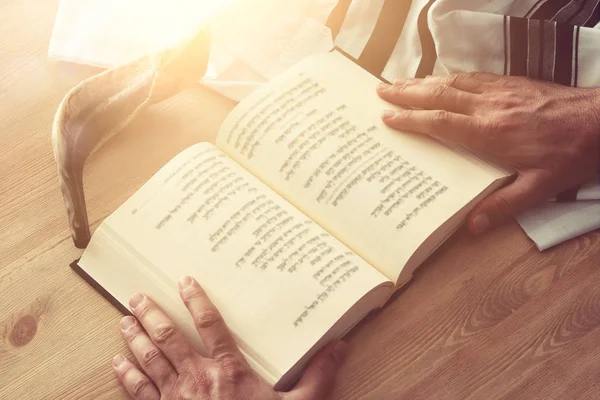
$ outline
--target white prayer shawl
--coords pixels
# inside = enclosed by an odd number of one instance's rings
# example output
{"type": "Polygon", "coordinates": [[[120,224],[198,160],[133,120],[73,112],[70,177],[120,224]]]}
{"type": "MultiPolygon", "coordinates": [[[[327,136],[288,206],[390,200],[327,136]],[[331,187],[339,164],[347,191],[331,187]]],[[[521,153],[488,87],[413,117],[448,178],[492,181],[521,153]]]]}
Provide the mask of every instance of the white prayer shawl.
{"type": "Polygon", "coordinates": [[[265,81],[309,54],[328,51],[335,45],[375,75],[386,80],[469,71],[482,71],[510,75],[522,75],[572,86],[587,87],[600,86],[600,0],[300,0],[154,0],[150,2],[143,0],[61,0],[49,50],[50,57],[79,63],[108,67],[135,59],[159,48],[176,42],[192,32],[209,9],[215,9],[210,19],[213,39],[210,72],[203,81],[238,101],[265,81]],[[226,4],[220,8],[215,4],[226,4]]]}
{"type": "Polygon", "coordinates": [[[342,0],[337,6],[346,8],[345,16],[335,40],[336,45],[361,63],[364,54],[373,53],[376,46],[389,53],[384,65],[369,65],[371,72],[389,81],[399,77],[422,77],[429,74],[440,75],[470,71],[482,71],[507,75],[517,75],[579,87],[600,87],[600,0],[495,0],[482,1],[464,0],[418,0],[408,1],[386,0],[354,0],[350,2],[342,0]],[[385,13],[396,13],[392,23],[386,20],[385,13]],[[390,40],[395,41],[391,52],[385,42],[390,40]]]}

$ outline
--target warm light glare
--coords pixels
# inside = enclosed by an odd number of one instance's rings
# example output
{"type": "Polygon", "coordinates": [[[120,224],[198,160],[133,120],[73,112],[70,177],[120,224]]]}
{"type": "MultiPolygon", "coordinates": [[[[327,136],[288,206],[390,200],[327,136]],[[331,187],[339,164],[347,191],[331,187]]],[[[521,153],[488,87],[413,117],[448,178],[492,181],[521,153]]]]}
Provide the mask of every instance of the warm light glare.
{"type": "Polygon", "coordinates": [[[122,13],[118,10],[110,11],[105,2],[102,7],[107,12],[125,19],[121,21],[115,21],[115,25],[121,27],[128,27],[136,34],[133,39],[141,43],[152,43],[157,47],[168,47],[178,43],[181,39],[194,32],[218,10],[238,0],[126,0],[125,3],[140,3],[135,7],[128,6],[123,8],[123,0],[109,0],[114,6],[123,9],[127,9],[127,13],[122,13]]]}
{"type": "Polygon", "coordinates": [[[176,45],[196,31],[219,10],[241,0],[61,0],[59,11],[49,53],[69,61],[82,60],[87,64],[102,67],[109,67],[124,63],[159,50],[176,45]]]}
{"type": "MultiPolygon", "coordinates": [[[[265,77],[270,77],[310,53],[328,50],[332,47],[331,36],[324,24],[337,0],[61,0],[53,34],[49,48],[49,55],[54,58],[107,68],[126,63],[139,58],[177,45],[194,34],[209,21],[211,28],[211,67],[216,69],[210,75],[219,74],[226,70],[237,60],[242,60],[248,69],[265,77]]],[[[254,79],[245,75],[241,79],[254,79]]]]}

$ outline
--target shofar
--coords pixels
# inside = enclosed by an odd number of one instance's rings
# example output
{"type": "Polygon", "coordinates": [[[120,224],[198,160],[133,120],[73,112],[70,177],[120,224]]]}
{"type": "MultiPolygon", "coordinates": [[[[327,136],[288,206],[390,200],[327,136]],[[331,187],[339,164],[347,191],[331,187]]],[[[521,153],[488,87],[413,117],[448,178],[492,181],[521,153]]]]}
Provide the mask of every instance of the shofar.
{"type": "Polygon", "coordinates": [[[204,27],[189,40],[177,47],[105,71],[82,82],[71,90],[62,101],[55,115],[52,134],[53,151],[58,170],[59,182],[67,211],[72,238],[76,247],[85,248],[91,238],[83,186],[83,170],[86,159],[97,146],[125,127],[144,109],[176,94],[182,90],[197,83],[205,74],[209,57],[210,43],[209,27],[204,27]]]}

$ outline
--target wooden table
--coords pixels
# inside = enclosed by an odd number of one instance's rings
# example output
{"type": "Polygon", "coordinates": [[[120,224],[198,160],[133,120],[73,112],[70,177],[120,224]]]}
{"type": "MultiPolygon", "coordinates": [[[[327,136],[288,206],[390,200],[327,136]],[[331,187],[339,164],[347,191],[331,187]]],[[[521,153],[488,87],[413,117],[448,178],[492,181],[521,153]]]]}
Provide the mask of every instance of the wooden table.
{"type": "MultiPolygon", "coordinates": [[[[600,232],[592,233],[540,254],[514,222],[480,238],[472,238],[462,231],[437,252],[417,276],[416,280],[384,310],[373,316],[350,335],[351,352],[334,390],[333,399],[391,399],[600,398],[600,232]]],[[[113,399],[125,397],[110,369],[113,355],[126,349],[118,330],[119,313],[69,269],[67,265],[82,253],[72,246],[51,150],[50,129],[54,112],[66,91],[87,74],[47,59],[46,53],[58,1],[0,0],[0,399],[113,399]]],[[[95,227],[173,155],[194,142],[211,139],[233,103],[198,86],[154,108],[92,156],[85,173],[89,215],[95,227]]]]}

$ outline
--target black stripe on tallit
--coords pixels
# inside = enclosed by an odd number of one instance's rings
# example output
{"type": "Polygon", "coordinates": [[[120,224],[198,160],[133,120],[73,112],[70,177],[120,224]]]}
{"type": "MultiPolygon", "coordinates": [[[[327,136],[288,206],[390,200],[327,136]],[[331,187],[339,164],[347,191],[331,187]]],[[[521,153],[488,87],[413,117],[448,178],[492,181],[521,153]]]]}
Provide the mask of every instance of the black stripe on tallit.
{"type": "Polygon", "coordinates": [[[510,43],[510,65],[509,74],[513,76],[527,76],[528,39],[528,20],[526,19],[510,17],[510,33],[509,37],[510,43]]]}
{"type": "Polygon", "coordinates": [[[587,19],[583,25],[585,27],[595,27],[600,21],[600,3],[598,3],[595,7],[588,19],[587,19]]]}
{"type": "Polygon", "coordinates": [[[411,1],[385,0],[381,10],[375,27],[366,45],[358,59],[359,64],[365,69],[376,76],[381,76],[391,56],[393,51],[397,44],[402,31],[411,5],[411,1]]]}
{"type": "Polygon", "coordinates": [[[432,74],[437,58],[435,43],[428,25],[428,13],[435,0],[430,0],[426,6],[421,11],[418,18],[418,31],[421,44],[422,55],[421,60],[416,72],[415,77],[422,78],[428,75],[432,74]]]}
{"type": "Polygon", "coordinates": [[[504,42],[504,70],[503,74],[506,75],[508,74],[508,56],[509,40],[510,40],[508,32],[508,16],[504,16],[503,19],[504,42]]]}
{"type": "Polygon", "coordinates": [[[573,40],[574,26],[563,24],[556,24],[555,52],[554,82],[561,84],[570,86],[572,74],[573,50],[573,40]]]}
{"type": "Polygon", "coordinates": [[[550,20],[564,7],[571,2],[568,0],[548,0],[535,11],[529,18],[536,19],[550,20]]]}
{"type": "Polygon", "coordinates": [[[340,31],[346,16],[352,0],[338,0],[337,4],[333,9],[328,18],[326,24],[326,26],[330,28],[332,35],[333,40],[335,40],[340,31]]]}
{"type": "Polygon", "coordinates": [[[574,88],[578,86],[578,74],[579,64],[578,59],[579,43],[579,39],[580,27],[578,26],[574,29],[576,30],[575,35],[575,51],[574,56],[575,60],[574,67],[574,71],[572,71],[572,74],[574,74],[573,84],[574,88]]]}
{"type": "Polygon", "coordinates": [[[538,0],[529,10],[525,15],[524,17],[526,18],[530,18],[532,16],[530,15],[539,4],[547,0],[538,0]]]}

